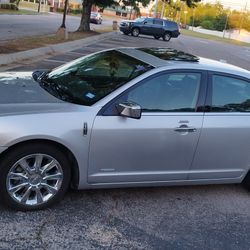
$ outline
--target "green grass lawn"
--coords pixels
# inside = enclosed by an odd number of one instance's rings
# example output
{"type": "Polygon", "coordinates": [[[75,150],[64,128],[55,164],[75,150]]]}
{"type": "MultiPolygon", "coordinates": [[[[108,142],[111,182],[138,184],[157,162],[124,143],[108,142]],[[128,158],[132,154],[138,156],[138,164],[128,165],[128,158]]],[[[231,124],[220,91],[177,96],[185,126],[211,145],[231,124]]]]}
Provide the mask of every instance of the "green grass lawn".
{"type": "Polygon", "coordinates": [[[37,12],[28,10],[23,10],[23,9],[16,11],[16,10],[0,9],[0,14],[9,14],[7,15],[11,14],[16,15],[21,15],[23,14],[27,15],[31,15],[38,14],[37,12]]]}
{"type": "Polygon", "coordinates": [[[181,32],[184,35],[200,38],[205,39],[216,41],[232,44],[242,46],[246,46],[250,47],[250,43],[247,43],[231,39],[219,37],[212,35],[205,34],[189,30],[182,29],[181,32]]]}

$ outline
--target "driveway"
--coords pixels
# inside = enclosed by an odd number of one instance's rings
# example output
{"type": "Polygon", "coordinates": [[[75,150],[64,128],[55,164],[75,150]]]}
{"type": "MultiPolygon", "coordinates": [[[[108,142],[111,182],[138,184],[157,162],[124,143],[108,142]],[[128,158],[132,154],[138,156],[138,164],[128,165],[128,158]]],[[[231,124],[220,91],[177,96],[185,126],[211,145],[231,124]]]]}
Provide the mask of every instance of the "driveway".
{"type": "MultiPolygon", "coordinates": [[[[0,249],[7,249],[138,249],[181,249],[225,249],[230,250],[249,249],[250,237],[250,194],[239,185],[213,185],[205,186],[119,189],[82,191],[70,191],[62,202],[53,208],[43,211],[28,213],[10,211],[0,206],[0,249]]],[[[107,48],[125,46],[144,46],[171,47],[184,50],[195,54],[215,59],[221,59],[250,70],[250,52],[248,48],[225,44],[183,36],[168,43],[145,37],[136,38],[118,33],[110,38],[62,55],[55,56],[35,62],[16,65],[12,70],[33,70],[37,68],[52,68],[68,61],[86,54],[107,48]]]]}

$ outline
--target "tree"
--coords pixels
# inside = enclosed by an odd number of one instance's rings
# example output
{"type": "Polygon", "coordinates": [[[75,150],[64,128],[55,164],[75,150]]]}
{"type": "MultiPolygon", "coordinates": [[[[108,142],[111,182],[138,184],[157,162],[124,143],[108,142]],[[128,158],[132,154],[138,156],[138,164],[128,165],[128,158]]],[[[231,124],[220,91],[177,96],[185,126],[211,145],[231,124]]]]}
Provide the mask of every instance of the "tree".
{"type": "Polygon", "coordinates": [[[141,4],[144,8],[145,7],[149,4],[150,0],[138,0],[140,1],[136,0],[122,0],[122,2],[121,2],[124,7],[126,6],[130,6],[131,8],[131,10],[133,10],[138,14],[140,14],[140,6],[141,4]]]}
{"type": "Polygon", "coordinates": [[[66,23],[65,25],[66,19],[66,17],[68,5],[68,0],[65,0],[64,5],[63,18],[62,23],[60,27],[60,28],[64,28],[65,30],[66,26],[66,23]]]}
{"type": "Polygon", "coordinates": [[[227,20],[227,14],[223,13],[224,14],[221,14],[215,18],[214,23],[214,29],[219,31],[223,31],[225,27],[227,20]]]}
{"type": "Polygon", "coordinates": [[[202,1],[200,0],[160,0],[158,5],[157,7],[157,11],[158,13],[161,9],[161,12],[165,14],[163,15],[174,20],[178,22],[181,22],[182,17],[182,13],[184,10],[184,8],[190,10],[188,11],[187,20],[190,20],[190,13],[193,11],[190,11],[192,7],[193,8],[200,6],[198,5],[197,4],[202,1]]]}
{"type": "Polygon", "coordinates": [[[182,2],[186,2],[187,6],[191,8],[192,7],[196,7],[196,3],[201,2],[201,0],[181,0],[182,2]]]}
{"type": "MultiPolygon", "coordinates": [[[[78,31],[82,32],[85,31],[90,31],[90,17],[92,6],[95,5],[102,8],[114,5],[116,5],[119,3],[115,0],[82,0],[82,14],[79,29],[78,27],[78,31]]],[[[125,6],[131,6],[135,11],[139,13],[139,8],[140,4],[145,7],[149,4],[150,0],[121,0],[120,3],[125,6]]]]}

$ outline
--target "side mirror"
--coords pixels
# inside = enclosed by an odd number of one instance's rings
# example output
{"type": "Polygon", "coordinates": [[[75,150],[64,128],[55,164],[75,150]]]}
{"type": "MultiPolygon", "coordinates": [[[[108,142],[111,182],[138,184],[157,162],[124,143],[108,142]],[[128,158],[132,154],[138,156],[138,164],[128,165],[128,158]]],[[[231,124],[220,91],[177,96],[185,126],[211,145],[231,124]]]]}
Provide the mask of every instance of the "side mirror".
{"type": "Polygon", "coordinates": [[[120,115],[124,117],[127,117],[135,119],[140,119],[141,117],[141,109],[140,105],[137,104],[132,102],[125,102],[118,104],[116,107],[120,115]]]}

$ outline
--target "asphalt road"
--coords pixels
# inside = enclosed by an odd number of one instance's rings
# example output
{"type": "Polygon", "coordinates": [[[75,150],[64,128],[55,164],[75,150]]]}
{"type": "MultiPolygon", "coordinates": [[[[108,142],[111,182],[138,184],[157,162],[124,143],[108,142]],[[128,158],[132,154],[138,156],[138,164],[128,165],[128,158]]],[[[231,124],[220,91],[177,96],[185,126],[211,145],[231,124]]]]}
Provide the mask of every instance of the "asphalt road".
{"type": "Polygon", "coordinates": [[[169,47],[184,51],[192,54],[216,60],[221,60],[234,65],[250,70],[250,47],[239,46],[208,40],[195,38],[182,35],[177,39],[173,39],[168,43],[161,40],[156,40],[150,37],[142,36],[135,38],[131,36],[127,36],[117,33],[116,35],[101,41],[97,42],[85,47],[60,55],[52,56],[46,59],[36,62],[22,64],[18,64],[18,68],[13,66],[13,70],[31,70],[39,68],[46,68],[50,69],[57,66],[84,55],[101,50],[109,48],[120,47],[144,47],[142,46],[151,47],[169,47]]]}
{"type": "MultiPolygon", "coordinates": [[[[12,39],[16,39],[29,36],[37,36],[41,35],[52,34],[56,32],[60,26],[62,22],[62,14],[52,13],[51,14],[29,15],[0,15],[0,41],[8,40],[12,39]]],[[[80,22],[80,17],[76,16],[66,16],[66,27],[68,31],[76,31],[79,26],[80,22]]],[[[98,29],[112,26],[112,20],[106,20],[104,19],[101,25],[91,24],[91,30],[98,29]]]]}
{"type": "MultiPolygon", "coordinates": [[[[238,250],[249,249],[250,237],[250,194],[239,185],[213,185],[205,186],[120,189],[106,190],[70,191],[62,202],[53,208],[43,211],[28,213],[10,211],[0,206],[0,249],[158,249],[170,250],[177,249],[214,249],[238,250]]],[[[144,37],[135,38],[116,33],[113,37],[65,54],[55,56],[32,63],[16,65],[12,70],[32,70],[38,68],[52,68],[80,56],[106,48],[125,46],[144,46],[171,47],[184,50],[198,55],[220,60],[221,59],[250,70],[250,53],[249,48],[230,45],[183,36],[168,43],[144,37]]]]}

